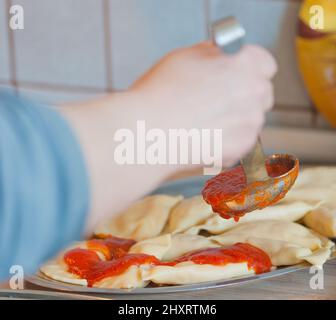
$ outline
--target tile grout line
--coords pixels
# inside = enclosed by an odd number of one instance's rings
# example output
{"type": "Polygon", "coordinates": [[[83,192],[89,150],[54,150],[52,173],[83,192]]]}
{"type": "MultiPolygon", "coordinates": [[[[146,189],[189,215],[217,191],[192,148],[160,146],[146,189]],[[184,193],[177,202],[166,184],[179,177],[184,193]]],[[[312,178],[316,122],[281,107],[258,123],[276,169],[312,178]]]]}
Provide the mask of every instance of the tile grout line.
{"type": "MultiPolygon", "coordinates": [[[[84,92],[87,93],[104,93],[107,89],[96,87],[92,87],[64,85],[61,84],[43,83],[27,81],[20,81],[18,86],[24,89],[40,90],[61,91],[80,93],[84,92]]],[[[309,112],[313,114],[315,109],[310,106],[288,105],[276,104],[270,112],[276,111],[291,112],[300,112],[304,113],[309,112]]],[[[12,83],[11,81],[0,79],[0,84],[7,85],[11,85],[12,83]]]]}
{"type": "Polygon", "coordinates": [[[7,22],[8,34],[7,32],[8,38],[8,47],[9,59],[10,79],[10,84],[14,87],[14,91],[18,94],[18,88],[17,73],[16,56],[16,52],[14,36],[13,31],[9,26],[10,19],[9,14],[10,8],[12,4],[11,0],[6,0],[6,10],[7,22]]]}
{"type": "MultiPolygon", "coordinates": [[[[17,83],[18,87],[19,87],[27,89],[58,91],[77,92],[77,93],[81,92],[92,93],[104,93],[108,89],[104,88],[87,86],[75,86],[64,84],[43,83],[28,81],[20,81],[17,83]]],[[[4,85],[6,81],[1,81],[4,85]]]]}
{"type": "Polygon", "coordinates": [[[291,105],[289,105],[275,104],[273,108],[273,109],[270,110],[270,112],[275,111],[294,112],[313,112],[310,106],[291,105]]]}
{"type": "Polygon", "coordinates": [[[210,25],[211,20],[210,13],[210,1],[212,0],[203,0],[204,16],[205,31],[207,39],[209,39],[211,38],[210,25]]]}
{"type": "Polygon", "coordinates": [[[112,51],[111,34],[110,29],[111,25],[110,21],[109,0],[101,0],[103,1],[102,5],[103,13],[103,24],[104,40],[105,58],[105,62],[106,82],[107,86],[106,91],[108,92],[113,91],[113,83],[112,62],[112,51]]]}
{"type": "Polygon", "coordinates": [[[102,93],[113,90],[112,82],[111,61],[111,53],[110,55],[111,45],[109,35],[109,28],[105,28],[109,26],[109,15],[107,11],[108,7],[108,0],[104,0],[104,5],[103,10],[106,10],[103,14],[104,18],[104,22],[105,46],[105,59],[107,67],[106,75],[107,87],[105,88],[94,87],[88,86],[75,86],[58,84],[46,83],[41,83],[30,81],[19,81],[17,73],[16,50],[14,35],[14,31],[9,27],[10,18],[9,13],[10,8],[12,5],[12,0],[5,0],[6,2],[7,20],[8,34],[8,45],[9,61],[10,77],[9,81],[4,80],[0,80],[0,84],[7,84],[13,87],[13,89],[18,95],[19,91],[19,88],[27,89],[31,89],[57,91],[75,92],[78,93],[83,92],[98,93],[96,94],[102,93]]]}

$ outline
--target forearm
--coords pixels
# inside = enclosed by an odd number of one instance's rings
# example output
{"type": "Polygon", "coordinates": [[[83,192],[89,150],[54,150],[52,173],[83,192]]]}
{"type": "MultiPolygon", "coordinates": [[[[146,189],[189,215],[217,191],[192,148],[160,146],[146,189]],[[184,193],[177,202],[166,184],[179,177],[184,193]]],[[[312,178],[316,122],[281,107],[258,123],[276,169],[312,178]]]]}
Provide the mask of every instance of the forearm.
{"type": "MultiPolygon", "coordinates": [[[[148,102],[133,91],[114,93],[89,101],[62,106],[59,110],[68,121],[74,130],[81,144],[87,166],[90,179],[91,199],[91,206],[87,224],[87,231],[90,232],[96,223],[118,212],[130,204],[131,202],[149,192],[171,173],[173,169],[167,165],[131,164],[117,164],[114,153],[119,142],[114,139],[115,133],[120,129],[129,129],[133,132],[136,140],[136,127],[138,120],[144,120],[149,124],[156,122],[149,118],[151,113],[146,111],[148,102]]],[[[136,148],[136,141],[133,147],[136,148]]]]}

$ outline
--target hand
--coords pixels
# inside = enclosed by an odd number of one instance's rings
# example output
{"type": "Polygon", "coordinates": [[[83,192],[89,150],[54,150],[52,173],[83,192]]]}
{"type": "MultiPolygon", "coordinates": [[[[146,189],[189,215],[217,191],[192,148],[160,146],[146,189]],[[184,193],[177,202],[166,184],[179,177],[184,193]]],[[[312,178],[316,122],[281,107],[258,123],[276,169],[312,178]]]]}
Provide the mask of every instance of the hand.
{"type": "Polygon", "coordinates": [[[194,46],[174,51],[166,56],[142,77],[128,90],[111,94],[89,101],[67,105],[59,109],[76,133],[85,157],[90,178],[91,206],[86,228],[89,232],[96,223],[128,206],[131,202],[149,192],[181,166],[161,165],[120,165],[116,163],[114,153],[117,143],[113,138],[118,129],[127,128],[136,133],[137,120],[146,120],[146,128],[159,128],[165,130],[179,128],[187,129],[191,128],[206,129],[221,128],[223,133],[222,151],[223,165],[232,164],[244,155],[254,143],[264,121],[265,112],[272,106],[273,102],[271,79],[276,71],[276,65],[272,57],[264,49],[254,46],[246,46],[237,55],[224,55],[209,41],[194,46]]]}
{"type": "Polygon", "coordinates": [[[154,127],[167,129],[172,128],[202,128],[206,129],[221,128],[223,132],[223,159],[225,164],[231,164],[243,156],[254,144],[264,122],[265,114],[273,105],[273,90],[271,79],[277,71],[276,63],[272,56],[263,48],[249,45],[242,48],[240,52],[234,55],[223,54],[217,47],[210,42],[204,42],[188,48],[175,50],[166,56],[142,77],[130,88],[139,98],[143,107],[141,111],[142,117],[154,127]]]}

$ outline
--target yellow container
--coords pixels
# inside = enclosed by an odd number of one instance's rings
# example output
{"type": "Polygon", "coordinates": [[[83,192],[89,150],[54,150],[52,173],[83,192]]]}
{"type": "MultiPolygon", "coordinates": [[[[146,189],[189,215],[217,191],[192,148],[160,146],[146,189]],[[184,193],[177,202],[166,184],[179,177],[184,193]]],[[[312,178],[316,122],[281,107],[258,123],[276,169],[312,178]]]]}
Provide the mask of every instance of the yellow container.
{"type": "Polygon", "coordinates": [[[300,70],[307,89],[314,104],[335,128],[336,126],[336,0],[305,0],[302,5],[299,16],[298,35],[296,41],[297,56],[300,70]]]}

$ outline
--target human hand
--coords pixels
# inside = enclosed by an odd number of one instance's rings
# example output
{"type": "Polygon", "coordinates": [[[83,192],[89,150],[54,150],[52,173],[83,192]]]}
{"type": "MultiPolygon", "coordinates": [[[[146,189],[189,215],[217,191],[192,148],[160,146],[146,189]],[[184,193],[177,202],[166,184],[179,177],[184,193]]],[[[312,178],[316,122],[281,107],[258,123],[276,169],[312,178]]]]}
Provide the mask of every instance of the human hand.
{"type": "MultiPolygon", "coordinates": [[[[131,133],[137,133],[137,120],[146,120],[146,129],[157,128],[164,130],[175,129],[222,129],[222,151],[218,156],[222,165],[231,165],[243,156],[254,144],[264,121],[265,112],[273,105],[273,99],[271,79],[276,71],[276,65],[270,54],[264,49],[254,46],[246,46],[236,55],[225,55],[209,41],[191,47],[174,51],[166,56],[128,89],[122,92],[114,92],[105,96],[83,102],[67,105],[59,109],[76,133],[85,157],[90,178],[91,206],[87,224],[88,232],[99,221],[118,212],[130,203],[152,190],[165,179],[176,171],[187,166],[183,165],[172,166],[169,162],[165,165],[140,164],[136,158],[134,163],[120,165],[116,160],[116,150],[122,144],[115,136],[119,129],[129,129],[131,133]]],[[[137,157],[139,145],[138,136],[127,145],[131,148],[130,158],[137,157]]],[[[212,166],[213,157],[208,154],[202,155],[203,162],[212,166]]],[[[142,135],[140,143],[143,146],[146,142],[142,135]]],[[[181,148],[190,148],[183,144],[181,148]]]]}
{"type": "Polygon", "coordinates": [[[243,156],[254,144],[264,122],[265,114],[273,105],[273,87],[271,81],[277,69],[276,63],[272,56],[263,48],[250,45],[244,46],[239,53],[232,55],[223,54],[215,45],[208,41],[190,47],[176,50],[167,55],[135,83],[130,89],[138,95],[142,105],[141,112],[147,123],[154,127],[164,129],[175,128],[222,129],[222,136],[223,164],[232,164],[243,156]]]}

